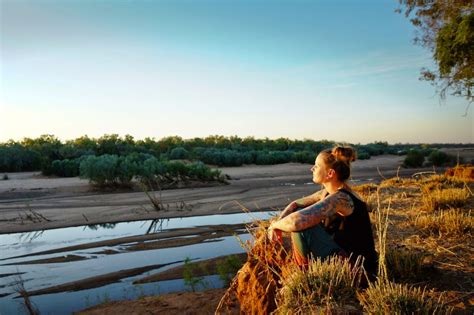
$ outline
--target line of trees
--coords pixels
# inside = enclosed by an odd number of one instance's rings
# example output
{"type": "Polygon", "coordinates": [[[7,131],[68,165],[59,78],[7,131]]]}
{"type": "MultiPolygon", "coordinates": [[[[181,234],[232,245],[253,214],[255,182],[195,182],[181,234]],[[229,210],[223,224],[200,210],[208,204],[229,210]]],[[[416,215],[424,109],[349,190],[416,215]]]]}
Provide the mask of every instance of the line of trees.
{"type": "MultiPolygon", "coordinates": [[[[200,161],[206,164],[221,166],[239,166],[245,164],[253,164],[266,165],[290,162],[313,163],[317,153],[324,149],[333,147],[335,142],[327,140],[291,140],[287,138],[269,139],[258,139],[251,137],[242,138],[238,137],[210,136],[203,138],[184,139],[178,136],[167,137],[157,140],[148,137],[143,140],[135,140],[130,134],[123,137],[115,134],[94,138],[85,136],[63,142],[52,135],[44,135],[34,139],[26,138],[20,141],[10,141],[0,144],[0,172],[42,171],[44,175],[75,176],[79,175],[80,165],[84,158],[91,156],[97,157],[107,155],[119,157],[125,157],[135,154],[146,154],[161,161],[178,160],[200,161]]],[[[405,154],[411,149],[431,149],[437,145],[396,144],[391,146],[386,142],[375,142],[368,144],[358,144],[352,145],[358,150],[358,159],[367,159],[373,156],[383,154],[405,154]]]]}

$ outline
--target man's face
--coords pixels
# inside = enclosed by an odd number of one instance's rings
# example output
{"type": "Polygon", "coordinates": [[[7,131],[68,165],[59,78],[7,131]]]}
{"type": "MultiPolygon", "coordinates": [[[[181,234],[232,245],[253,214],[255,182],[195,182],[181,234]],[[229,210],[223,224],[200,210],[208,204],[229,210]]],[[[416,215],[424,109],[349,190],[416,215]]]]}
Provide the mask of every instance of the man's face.
{"type": "Polygon", "coordinates": [[[315,163],[311,170],[313,174],[313,182],[317,184],[322,184],[324,181],[326,177],[327,173],[326,167],[323,162],[322,156],[318,155],[315,161],[315,163]]]}

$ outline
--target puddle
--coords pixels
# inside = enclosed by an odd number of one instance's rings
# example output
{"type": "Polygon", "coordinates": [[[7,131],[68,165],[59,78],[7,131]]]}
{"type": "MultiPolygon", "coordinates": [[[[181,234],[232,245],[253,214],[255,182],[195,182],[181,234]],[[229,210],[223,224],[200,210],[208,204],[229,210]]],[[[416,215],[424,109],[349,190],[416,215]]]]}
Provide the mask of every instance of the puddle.
{"type": "MultiPolygon", "coordinates": [[[[182,280],[175,280],[135,285],[133,281],[179,265],[186,258],[201,260],[243,252],[237,239],[230,232],[222,232],[222,225],[234,225],[250,222],[255,219],[268,219],[275,212],[248,213],[166,219],[160,222],[151,220],[112,224],[66,228],[37,232],[0,235],[0,286],[0,314],[24,313],[21,299],[15,299],[14,284],[19,278],[16,274],[21,273],[21,278],[27,291],[34,291],[84,280],[112,273],[118,273],[136,268],[151,266],[152,269],[138,275],[119,278],[115,282],[78,291],[38,295],[30,297],[42,314],[55,313],[70,313],[107,300],[129,299],[147,295],[179,291],[186,289],[182,280]],[[23,262],[35,260],[56,259],[67,255],[85,258],[68,262],[21,264],[23,262]],[[154,249],[156,247],[146,248],[147,244],[166,244],[176,242],[184,244],[176,246],[154,249]],[[51,251],[89,243],[93,243],[91,247],[55,252],[51,251]],[[114,242],[118,239],[126,240],[111,246],[93,246],[108,241],[114,242]],[[176,231],[189,233],[158,239],[162,235],[172,235],[176,231]],[[44,251],[50,251],[45,254],[23,257],[18,256],[30,255],[44,251]],[[189,241],[200,237],[199,241],[188,246],[189,241]],[[144,250],[136,249],[137,245],[145,246],[144,250]],[[154,269],[155,265],[166,265],[154,269]]],[[[217,278],[209,276],[210,287],[221,287],[222,283],[217,278]]],[[[240,238],[245,241],[251,237],[240,228],[240,238]]]]}

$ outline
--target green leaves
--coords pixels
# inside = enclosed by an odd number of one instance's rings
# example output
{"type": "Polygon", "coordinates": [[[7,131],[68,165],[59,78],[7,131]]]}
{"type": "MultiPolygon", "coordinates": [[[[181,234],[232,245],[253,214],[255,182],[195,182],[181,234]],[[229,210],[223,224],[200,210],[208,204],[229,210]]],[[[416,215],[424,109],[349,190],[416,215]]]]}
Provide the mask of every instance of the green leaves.
{"type": "Polygon", "coordinates": [[[427,48],[433,52],[433,58],[439,68],[435,71],[422,69],[420,78],[431,82],[439,89],[440,97],[444,98],[447,90],[451,90],[453,95],[465,97],[470,102],[474,101],[472,90],[474,83],[474,8],[471,1],[463,0],[450,1],[438,0],[431,1],[399,0],[400,4],[406,8],[405,16],[415,15],[416,17],[410,19],[413,25],[420,30],[419,35],[415,39],[415,43],[427,48]]]}

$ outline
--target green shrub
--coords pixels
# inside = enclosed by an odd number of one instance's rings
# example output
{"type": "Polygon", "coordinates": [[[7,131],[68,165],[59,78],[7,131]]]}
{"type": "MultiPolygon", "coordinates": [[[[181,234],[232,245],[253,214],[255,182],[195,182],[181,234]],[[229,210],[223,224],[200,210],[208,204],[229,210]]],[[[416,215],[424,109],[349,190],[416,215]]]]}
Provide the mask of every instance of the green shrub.
{"type": "Polygon", "coordinates": [[[217,267],[217,271],[221,280],[224,281],[225,285],[227,286],[241,267],[242,267],[242,262],[237,255],[230,255],[225,258],[224,262],[218,265],[217,267]]]}
{"type": "Polygon", "coordinates": [[[140,153],[134,152],[126,156],[127,160],[134,163],[138,164],[142,164],[145,161],[151,158],[156,158],[152,155],[147,153],[140,153]]]}
{"type": "Polygon", "coordinates": [[[219,180],[221,175],[220,171],[216,169],[213,170],[202,162],[196,162],[191,164],[187,165],[188,172],[188,176],[192,179],[202,180],[206,181],[219,180]]]}
{"type": "Polygon", "coordinates": [[[170,161],[172,162],[166,162],[166,168],[167,170],[166,175],[172,178],[177,179],[185,179],[185,178],[188,174],[188,169],[185,163],[174,161],[170,161]]]}
{"type": "Polygon", "coordinates": [[[291,151],[258,151],[256,155],[256,157],[255,164],[260,165],[270,165],[286,163],[291,162],[293,157],[293,152],[291,151]]]}
{"type": "Polygon", "coordinates": [[[171,150],[169,154],[169,159],[172,160],[182,159],[186,159],[189,157],[189,153],[185,148],[181,147],[176,147],[171,150]]]}
{"type": "Polygon", "coordinates": [[[82,160],[80,164],[80,177],[83,178],[89,179],[89,181],[100,186],[113,184],[117,183],[118,176],[117,175],[117,170],[119,159],[117,155],[112,155],[106,154],[98,157],[94,156],[89,156],[82,160]]]}
{"type": "Polygon", "coordinates": [[[236,151],[227,149],[216,149],[208,149],[201,151],[199,156],[197,156],[198,159],[207,164],[222,166],[241,166],[248,158],[247,154],[236,151]]]}
{"type": "Polygon", "coordinates": [[[389,143],[383,142],[374,142],[376,143],[371,143],[364,146],[364,150],[371,156],[375,156],[379,155],[384,154],[387,148],[388,144],[389,143]]]}
{"type": "Polygon", "coordinates": [[[403,163],[403,166],[408,167],[421,167],[423,164],[425,158],[422,152],[421,152],[417,150],[410,150],[407,155],[403,163]]]}
{"type": "Polygon", "coordinates": [[[141,164],[138,165],[137,176],[141,183],[145,185],[150,188],[153,188],[157,183],[159,187],[163,183],[171,181],[171,178],[167,177],[167,162],[159,160],[153,157],[146,160],[141,164]]]}
{"type": "Polygon", "coordinates": [[[68,160],[70,159],[67,159],[63,160],[56,160],[52,162],[51,167],[51,174],[54,175],[62,177],[75,177],[79,175],[79,167],[80,163],[78,159],[68,160]]]}
{"type": "Polygon", "coordinates": [[[79,148],[75,145],[68,143],[59,148],[59,155],[63,158],[61,159],[66,159],[73,160],[82,156],[89,155],[95,155],[95,151],[90,149],[85,149],[79,148]]]}
{"type": "Polygon", "coordinates": [[[314,152],[308,151],[298,151],[300,152],[295,152],[293,155],[293,161],[300,163],[311,164],[313,164],[316,156],[314,152]]]}
{"type": "Polygon", "coordinates": [[[436,166],[440,166],[449,162],[450,162],[451,159],[449,155],[441,151],[435,150],[429,154],[428,159],[431,162],[436,166]]]}
{"type": "Polygon", "coordinates": [[[204,285],[203,278],[204,277],[195,276],[196,270],[198,267],[196,264],[192,263],[190,258],[186,257],[184,262],[183,277],[184,283],[185,285],[190,287],[193,293],[194,293],[199,285],[204,285]]]}
{"type": "Polygon", "coordinates": [[[363,150],[358,150],[357,153],[357,159],[362,160],[370,159],[370,154],[367,152],[363,150]]]}
{"type": "Polygon", "coordinates": [[[139,167],[138,163],[132,158],[134,157],[128,157],[121,156],[118,160],[116,168],[116,175],[118,179],[119,182],[124,185],[129,185],[134,176],[137,175],[139,167]]]}
{"type": "Polygon", "coordinates": [[[11,145],[7,146],[0,147],[0,172],[13,172],[30,171],[39,170],[41,167],[41,155],[36,151],[29,149],[27,149],[19,145],[11,145]]]}
{"type": "Polygon", "coordinates": [[[217,180],[221,180],[221,173],[219,170],[213,169],[201,162],[196,162],[188,164],[177,161],[161,161],[153,157],[148,159],[141,164],[137,165],[137,175],[141,180],[142,182],[146,184],[158,182],[168,182],[192,180],[212,181],[217,180]]]}

